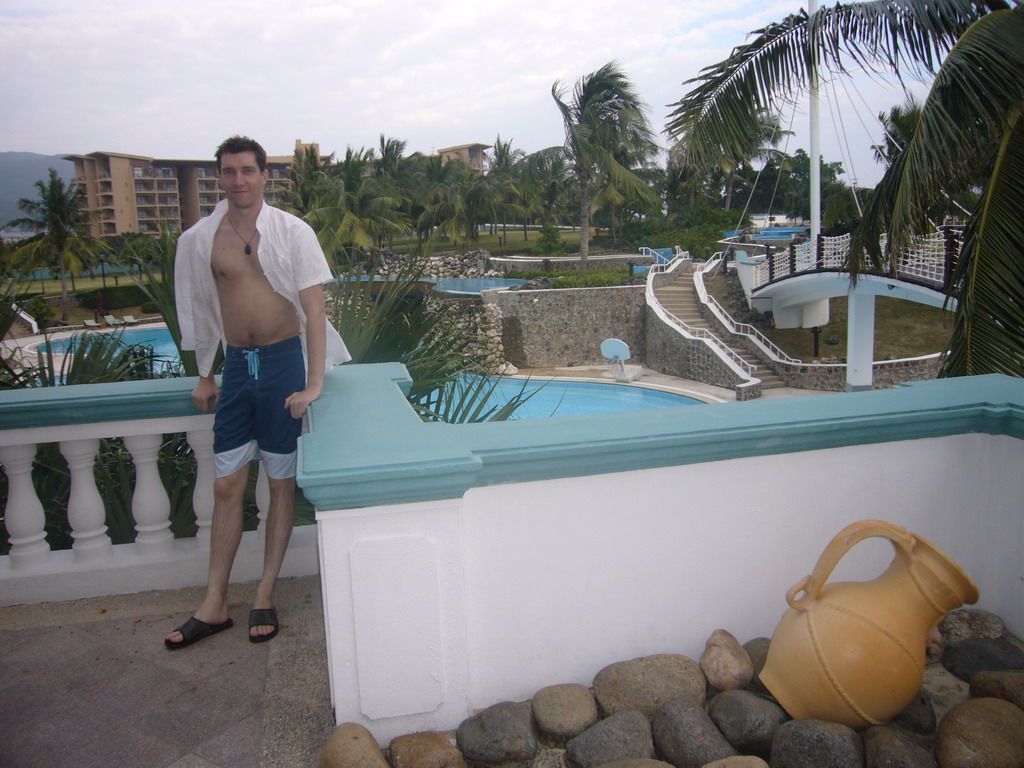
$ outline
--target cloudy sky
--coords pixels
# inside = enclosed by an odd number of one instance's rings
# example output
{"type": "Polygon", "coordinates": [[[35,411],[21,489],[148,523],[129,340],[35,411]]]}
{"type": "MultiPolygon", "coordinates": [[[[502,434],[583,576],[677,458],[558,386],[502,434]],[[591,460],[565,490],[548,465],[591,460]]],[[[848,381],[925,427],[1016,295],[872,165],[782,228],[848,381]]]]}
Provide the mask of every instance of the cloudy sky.
{"type": "MultiPolygon", "coordinates": [[[[399,0],[143,0],[0,0],[0,151],[28,151],[48,154],[111,151],[167,158],[206,158],[225,136],[241,132],[259,139],[270,154],[291,154],[296,139],[319,142],[322,152],[377,146],[380,133],[408,141],[407,151],[431,152],[439,148],[471,142],[492,143],[497,135],[528,152],[562,143],[562,125],[550,93],[553,81],[571,82],[616,59],[649,106],[652,125],[660,132],[671,104],[686,93],[682,83],[744,41],[746,33],[797,10],[800,4],[761,0],[399,0]]],[[[822,150],[827,161],[844,159],[841,148],[847,144],[858,182],[872,185],[881,174],[868,148],[882,138],[875,115],[904,99],[899,88],[861,78],[836,107],[823,106],[822,150]]],[[[807,146],[806,109],[797,112],[787,152],[807,146]]],[[[788,108],[782,122],[794,118],[788,108]]]]}

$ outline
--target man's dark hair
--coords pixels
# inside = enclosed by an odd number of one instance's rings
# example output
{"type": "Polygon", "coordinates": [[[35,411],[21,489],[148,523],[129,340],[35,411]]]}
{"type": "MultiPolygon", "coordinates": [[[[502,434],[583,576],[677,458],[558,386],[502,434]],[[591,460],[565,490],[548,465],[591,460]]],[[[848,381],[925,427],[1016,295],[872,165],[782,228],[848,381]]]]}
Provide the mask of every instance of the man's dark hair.
{"type": "Polygon", "coordinates": [[[220,170],[222,156],[226,154],[235,154],[247,152],[254,153],[260,172],[267,170],[267,156],[265,151],[259,143],[248,137],[236,135],[225,140],[217,149],[215,155],[218,171],[220,170]]]}

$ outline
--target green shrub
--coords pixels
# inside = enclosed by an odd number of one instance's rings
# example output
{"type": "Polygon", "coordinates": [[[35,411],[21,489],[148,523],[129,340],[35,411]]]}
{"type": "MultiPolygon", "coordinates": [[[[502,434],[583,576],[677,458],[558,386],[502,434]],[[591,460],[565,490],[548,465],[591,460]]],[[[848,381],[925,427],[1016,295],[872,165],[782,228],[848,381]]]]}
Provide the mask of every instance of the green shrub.
{"type": "Polygon", "coordinates": [[[159,307],[155,302],[149,301],[145,301],[140,306],[140,312],[144,314],[157,314],[160,312],[159,307]]]}
{"type": "Polygon", "coordinates": [[[568,246],[562,241],[560,230],[550,224],[545,224],[541,229],[540,234],[535,244],[534,249],[535,253],[548,256],[553,255],[563,255],[569,252],[568,246]]]}

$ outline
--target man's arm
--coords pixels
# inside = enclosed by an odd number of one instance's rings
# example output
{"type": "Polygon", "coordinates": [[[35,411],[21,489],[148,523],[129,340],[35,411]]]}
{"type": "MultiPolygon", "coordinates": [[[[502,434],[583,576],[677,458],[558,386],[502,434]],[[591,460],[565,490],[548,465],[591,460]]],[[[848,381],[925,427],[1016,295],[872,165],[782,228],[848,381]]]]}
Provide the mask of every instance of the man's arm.
{"type": "Polygon", "coordinates": [[[319,398],[322,390],[326,353],[326,318],[323,286],[318,284],[299,291],[300,303],[306,319],[306,345],[307,361],[306,386],[304,390],[292,394],[285,401],[285,407],[289,408],[292,417],[298,419],[304,416],[310,403],[319,398]]]}
{"type": "Polygon", "coordinates": [[[220,391],[212,373],[205,376],[201,376],[191,395],[193,401],[200,410],[207,412],[215,410],[219,399],[220,391]]]}

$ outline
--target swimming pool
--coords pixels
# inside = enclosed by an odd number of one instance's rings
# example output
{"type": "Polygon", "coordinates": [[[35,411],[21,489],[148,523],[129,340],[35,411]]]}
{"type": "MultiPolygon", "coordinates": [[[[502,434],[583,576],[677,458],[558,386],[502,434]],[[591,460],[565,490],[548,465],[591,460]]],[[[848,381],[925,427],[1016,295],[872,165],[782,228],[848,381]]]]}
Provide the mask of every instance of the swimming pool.
{"type": "MultiPolygon", "coordinates": [[[[178,357],[178,351],[167,328],[156,326],[147,328],[134,328],[126,329],[119,333],[119,338],[124,344],[141,345],[152,347],[156,356],[176,361],[178,357]]],[[[66,354],[72,349],[77,338],[81,338],[81,333],[77,336],[73,336],[62,339],[51,340],[48,344],[50,351],[56,354],[66,354]]]]}
{"type": "Polygon", "coordinates": [[[703,401],[675,393],[618,384],[595,382],[559,380],[533,380],[499,379],[491,396],[493,403],[502,405],[521,392],[531,397],[510,416],[513,420],[546,418],[554,416],[592,414],[643,410],[655,408],[701,405],[703,401]]]}
{"type": "MultiPolygon", "coordinates": [[[[554,416],[605,413],[703,404],[701,400],[669,392],[610,383],[561,380],[531,380],[495,378],[495,386],[490,399],[495,405],[503,405],[521,392],[533,395],[513,413],[512,419],[536,419],[554,416]]],[[[165,367],[171,367],[179,361],[177,349],[166,327],[128,328],[120,333],[121,342],[152,347],[155,355],[163,360],[165,367]]],[[[77,337],[49,341],[50,349],[57,354],[66,354],[77,337]]]]}

